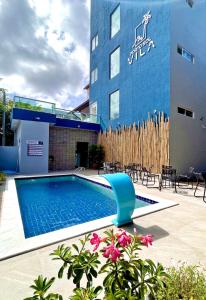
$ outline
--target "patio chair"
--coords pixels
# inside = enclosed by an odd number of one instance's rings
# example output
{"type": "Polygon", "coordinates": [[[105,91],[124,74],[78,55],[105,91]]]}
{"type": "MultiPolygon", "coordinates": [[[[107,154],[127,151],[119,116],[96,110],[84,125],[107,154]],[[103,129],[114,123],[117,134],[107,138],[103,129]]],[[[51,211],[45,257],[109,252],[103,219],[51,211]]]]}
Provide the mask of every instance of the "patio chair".
{"type": "Polygon", "coordinates": [[[129,175],[132,179],[133,183],[136,183],[138,180],[138,172],[137,165],[134,163],[130,163],[129,165],[125,166],[124,167],[124,172],[129,175]]]}
{"type": "Polygon", "coordinates": [[[102,167],[98,169],[98,174],[100,174],[101,169],[103,172],[103,174],[114,173],[115,168],[113,164],[110,162],[103,162],[103,166],[102,167]]]}
{"type": "Polygon", "coordinates": [[[199,172],[201,173],[194,172],[194,174],[197,180],[196,189],[195,187],[194,196],[197,197],[203,197],[203,201],[206,203],[205,197],[206,191],[206,172],[199,172]],[[199,187],[202,186],[204,190],[203,191],[203,195],[201,196],[197,196],[196,194],[198,187],[199,187]]]}
{"type": "Polygon", "coordinates": [[[162,169],[171,169],[174,168],[170,165],[162,165],[162,169]]]}
{"type": "Polygon", "coordinates": [[[135,166],[136,174],[137,178],[143,179],[142,178],[142,164],[138,163],[134,164],[135,166]]]}
{"type": "Polygon", "coordinates": [[[157,179],[159,184],[159,174],[153,173],[151,171],[153,166],[152,166],[148,169],[144,167],[142,167],[142,184],[148,187],[154,187],[156,183],[156,179],[157,179]]]}
{"type": "Polygon", "coordinates": [[[133,168],[134,168],[136,179],[136,183],[138,180],[138,178],[142,179],[142,165],[139,163],[135,163],[133,168]]]}
{"type": "Polygon", "coordinates": [[[175,169],[170,166],[164,166],[163,164],[162,171],[160,176],[159,187],[160,192],[162,188],[169,188],[173,187],[175,188],[175,192],[177,192],[176,185],[176,169],[175,169]]]}
{"type": "Polygon", "coordinates": [[[124,171],[124,169],[121,164],[121,163],[117,161],[113,163],[114,167],[114,171],[120,173],[124,171]]]}
{"type": "Polygon", "coordinates": [[[178,187],[183,188],[189,188],[191,182],[191,189],[193,189],[193,182],[195,177],[194,172],[194,167],[190,167],[188,171],[189,172],[185,174],[181,174],[176,177],[176,182],[178,187]],[[181,186],[180,184],[181,182],[181,186]]]}

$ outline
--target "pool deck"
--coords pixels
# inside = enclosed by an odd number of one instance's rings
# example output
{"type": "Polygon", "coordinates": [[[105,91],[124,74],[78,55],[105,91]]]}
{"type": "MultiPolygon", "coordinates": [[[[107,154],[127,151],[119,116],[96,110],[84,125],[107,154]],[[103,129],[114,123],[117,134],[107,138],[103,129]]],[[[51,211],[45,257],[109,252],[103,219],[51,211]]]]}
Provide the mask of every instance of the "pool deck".
{"type": "MultiPolygon", "coordinates": [[[[160,192],[156,189],[150,189],[145,187],[140,184],[135,184],[135,191],[145,193],[153,197],[157,197],[174,201],[179,205],[134,219],[134,224],[125,228],[129,232],[133,232],[134,226],[140,234],[145,234],[149,233],[154,235],[154,243],[152,247],[148,248],[144,247],[139,255],[144,258],[150,258],[160,262],[167,266],[175,264],[181,261],[185,261],[189,263],[205,265],[206,263],[206,205],[201,198],[194,198],[191,190],[178,190],[178,194],[174,194],[172,190],[164,189],[160,192]]],[[[57,261],[51,261],[49,254],[61,243],[57,243],[28,253],[5,260],[0,262],[0,299],[9,300],[21,300],[25,297],[31,296],[31,290],[29,287],[34,279],[40,274],[48,277],[57,276],[57,271],[59,265],[57,261]]],[[[65,299],[71,294],[73,286],[71,282],[56,279],[53,291],[61,293],[65,299]]],[[[96,176],[94,171],[86,171],[84,175],[91,175],[94,180],[96,176]]],[[[77,241],[78,237],[64,242],[69,245],[77,241]]],[[[105,228],[98,231],[103,232],[105,228]]]]}

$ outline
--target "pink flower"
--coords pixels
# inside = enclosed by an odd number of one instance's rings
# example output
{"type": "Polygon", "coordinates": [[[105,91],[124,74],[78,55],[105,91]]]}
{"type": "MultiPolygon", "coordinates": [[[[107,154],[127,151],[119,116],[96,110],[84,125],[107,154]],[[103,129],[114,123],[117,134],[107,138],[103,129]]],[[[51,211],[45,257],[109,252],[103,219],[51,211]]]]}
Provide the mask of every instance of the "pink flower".
{"type": "Polygon", "coordinates": [[[92,250],[95,251],[98,249],[98,248],[101,242],[103,242],[107,239],[105,238],[100,238],[98,234],[94,233],[93,234],[93,238],[90,239],[90,243],[93,245],[95,245],[94,249],[92,250]]]}
{"type": "Polygon", "coordinates": [[[98,248],[101,241],[101,238],[97,235],[99,234],[93,233],[93,238],[90,239],[90,243],[93,245],[95,245],[94,249],[92,250],[95,251],[98,249],[98,248]]]}
{"type": "Polygon", "coordinates": [[[121,254],[118,248],[113,245],[115,244],[110,244],[112,245],[109,245],[103,248],[103,255],[105,258],[109,258],[113,261],[111,262],[116,262],[117,260],[121,255],[121,254]]]}
{"type": "Polygon", "coordinates": [[[117,234],[118,241],[121,246],[124,247],[128,246],[131,242],[132,240],[131,241],[131,236],[127,235],[126,231],[122,231],[121,234],[117,234]]]}
{"type": "Polygon", "coordinates": [[[150,234],[146,235],[144,235],[140,237],[140,239],[141,243],[147,246],[148,248],[148,245],[152,245],[153,240],[153,236],[150,234]]]}

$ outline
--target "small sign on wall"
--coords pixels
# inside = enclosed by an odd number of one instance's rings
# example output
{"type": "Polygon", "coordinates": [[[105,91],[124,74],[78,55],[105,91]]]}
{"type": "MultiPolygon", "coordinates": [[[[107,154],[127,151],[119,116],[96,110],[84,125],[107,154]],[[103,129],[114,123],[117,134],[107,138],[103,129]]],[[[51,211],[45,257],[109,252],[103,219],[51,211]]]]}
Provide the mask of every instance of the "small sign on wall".
{"type": "Polygon", "coordinates": [[[26,141],[27,145],[27,155],[30,156],[43,156],[43,141],[32,140],[28,140],[26,141]]]}

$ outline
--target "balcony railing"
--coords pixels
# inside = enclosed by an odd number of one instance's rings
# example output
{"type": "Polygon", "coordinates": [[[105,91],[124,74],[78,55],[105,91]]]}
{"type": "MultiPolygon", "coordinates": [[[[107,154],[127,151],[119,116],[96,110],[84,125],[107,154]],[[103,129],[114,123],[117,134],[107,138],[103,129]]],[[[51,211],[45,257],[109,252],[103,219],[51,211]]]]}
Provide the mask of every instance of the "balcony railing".
{"type": "Polygon", "coordinates": [[[99,117],[96,115],[67,110],[65,109],[56,108],[56,106],[54,103],[28,98],[16,96],[14,98],[14,107],[16,108],[27,109],[29,110],[43,112],[48,113],[55,114],[57,118],[59,118],[73,120],[92,123],[96,123],[99,124],[99,117]]]}

